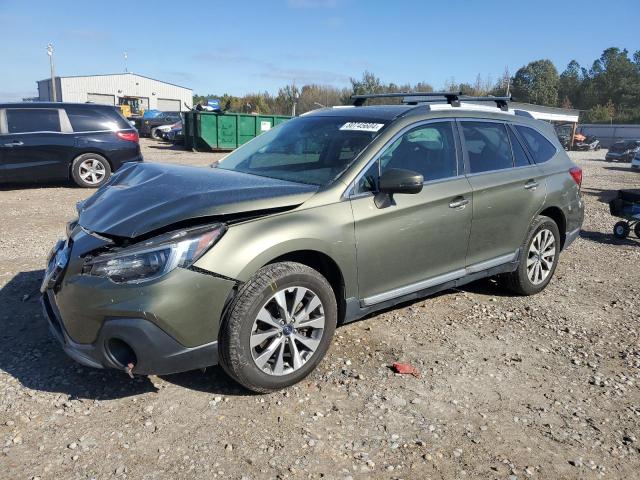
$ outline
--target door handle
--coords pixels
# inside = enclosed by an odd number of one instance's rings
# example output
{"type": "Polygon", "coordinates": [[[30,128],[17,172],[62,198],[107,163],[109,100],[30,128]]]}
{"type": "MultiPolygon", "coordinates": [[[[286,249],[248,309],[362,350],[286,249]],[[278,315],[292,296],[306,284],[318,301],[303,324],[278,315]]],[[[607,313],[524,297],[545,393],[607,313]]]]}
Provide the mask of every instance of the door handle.
{"type": "Polygon", "coordinates": [[[539,183],[533,180],[529,180],[525,185],[524,188],[528,190],[535,190],[539,185],[539,183]]]}
{"type": "Polygon", "coordinates": [[[449,205],[450,208],[459,209],[463,208],[468,204],[471,202],[467,199],[463,197],[457,197],[457,198],[450,202],[449,205]]]}
{"type": "Polygon", "coordinates": [[[5,147],[11,147],[20,146],[24,145],[24,142],[20,141],[13,141],[4,144],[5,147]]]}

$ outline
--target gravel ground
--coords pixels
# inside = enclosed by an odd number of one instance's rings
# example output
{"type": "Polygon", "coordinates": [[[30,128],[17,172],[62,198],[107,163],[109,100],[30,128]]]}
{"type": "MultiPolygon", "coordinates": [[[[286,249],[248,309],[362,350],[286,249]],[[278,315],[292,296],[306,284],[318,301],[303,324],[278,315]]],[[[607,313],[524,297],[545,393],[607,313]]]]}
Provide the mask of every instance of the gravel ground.
{"type": "MultiPolygon", "coordinates": [[[[0,189],[0,477],[5,478],[373,478],[637,478],[640,467],[640,346],[639,337],[640,281],[640,240],[617,240],[610,234],[614,221],[605,202],[616,188],[639,187],[640,175],[625,164],[606,164],[602,152],[571,154],[584,171],[584,196],[588,212],[581,237],[562,256],[554,279],[544,292],[534,297],[512,297],[487,280],[391,310],[338,329],[330,353],[314,374],[298,386],[270,395],[253,395],[237,387],[217,368],[170,376],[129,379],[124,373],[87,369],[69,360],[50,336],[39,309],[37,292],[45,255],[74,213],[74,204],[92,192],[62,185],[0,189]],[[393,374],[389,367],[393,361],[407,361],[421,370],[421,377],[393,374]]],[[[146,160],[206,166],[221,155],[185,152],[146,140],[143,144],[146,160]]]]}

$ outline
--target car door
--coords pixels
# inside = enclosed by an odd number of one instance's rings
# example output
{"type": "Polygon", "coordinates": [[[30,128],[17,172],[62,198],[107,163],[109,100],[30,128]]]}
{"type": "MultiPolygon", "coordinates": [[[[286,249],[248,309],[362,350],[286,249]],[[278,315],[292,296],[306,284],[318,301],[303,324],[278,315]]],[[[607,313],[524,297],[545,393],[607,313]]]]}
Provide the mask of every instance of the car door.
{"type": "Polygon", "coordinates": [[[63,128],[59,109],[51,108],[7,108],[5,112],[6,124],[6,133],[0,136],[0,145],[2,149],[2,175],[6,181],[17,181],[50,180],[68,178],[70,157],[74,143],[73,136],[62,132],[63,128]]]}
{"type": "Polygon", "coordinates": [[[473,217],[467,257],[467,267],[476,267],[484,269],[514,260],[518,249],[523,242],[532,220],[543,204],[546,194],[546,185],[543,172],[530,160],[510,127],[503,122],[469,119],[461,119],[459,122],[467,171],[467,176],[473,191],[473,217]]]}
{"type": "Polygon", "coordinates": [[[451,121],[422,122],[405,129],[386,145],[368,168],[357,179],[350,198],[354,219],[359,291],[363,305],[372,305],[463,276],[471,222],[472,203],[471,187],[463,172],[455,123],[451,121]],[[424,188],[419,194],[395,194],[390,205],[379,208],[373,200],[379,175],[392,168],[400,168],[416,171],[424,176],[424,188]]]}

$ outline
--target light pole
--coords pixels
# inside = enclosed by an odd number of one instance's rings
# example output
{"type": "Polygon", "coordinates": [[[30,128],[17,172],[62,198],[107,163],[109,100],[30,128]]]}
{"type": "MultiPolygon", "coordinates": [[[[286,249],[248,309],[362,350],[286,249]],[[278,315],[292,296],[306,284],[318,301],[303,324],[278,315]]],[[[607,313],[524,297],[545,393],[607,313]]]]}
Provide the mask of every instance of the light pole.
{"type": "Polygon", "coordinates": [[[53,102],[57,102],[57,97],[55,81],[55,75],[53,55],[54,50],[53,46],[50,42],[47,46],[47,53],[49,57],[50,61],[51,84],[52,98],[53,102]]]}

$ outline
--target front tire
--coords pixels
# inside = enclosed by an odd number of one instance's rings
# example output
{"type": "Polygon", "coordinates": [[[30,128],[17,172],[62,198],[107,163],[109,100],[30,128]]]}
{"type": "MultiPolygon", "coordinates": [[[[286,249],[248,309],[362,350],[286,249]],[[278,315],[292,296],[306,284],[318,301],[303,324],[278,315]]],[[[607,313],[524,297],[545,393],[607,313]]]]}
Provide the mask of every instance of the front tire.
{"type": "Polygon", "coordinates": [[[265,393],[285,388],[299,382],[312,372],[327,352],[337,323],[337,304],[332,288],[325,278],[318,272],[302,264],[291,262],[283,262],[264,266],[240,289],[222,324],[219,339],[220,364],[232,378],[249,390],[265,393]]]}
{"type": "Polygon", "coordinates": [[[560,236],[558,226],[551,218],[544,216],[538,216],[534,221],[522,246],[519,263],[516,271],[503,275],[503,283],[510,290],[521,295],[532,295],[540,292],[548,285],[556,269],[560,251],[560,236]]]}
{"type": "Polygon", "coordinates": [[[111,175],[111,168],[109,162],[101,155],[93,153],[86,153],[76,158],[73,162],[71,169],[72,178],[77,185],[84,188],[97,188],[106,183],[111,175]]]}
{"type": "Polygon", "coordinates": [[[151,137],[156,140],[162,140],[162,132],[157,129],[158,128],[153,128],[151,131],[151,137]]]}

